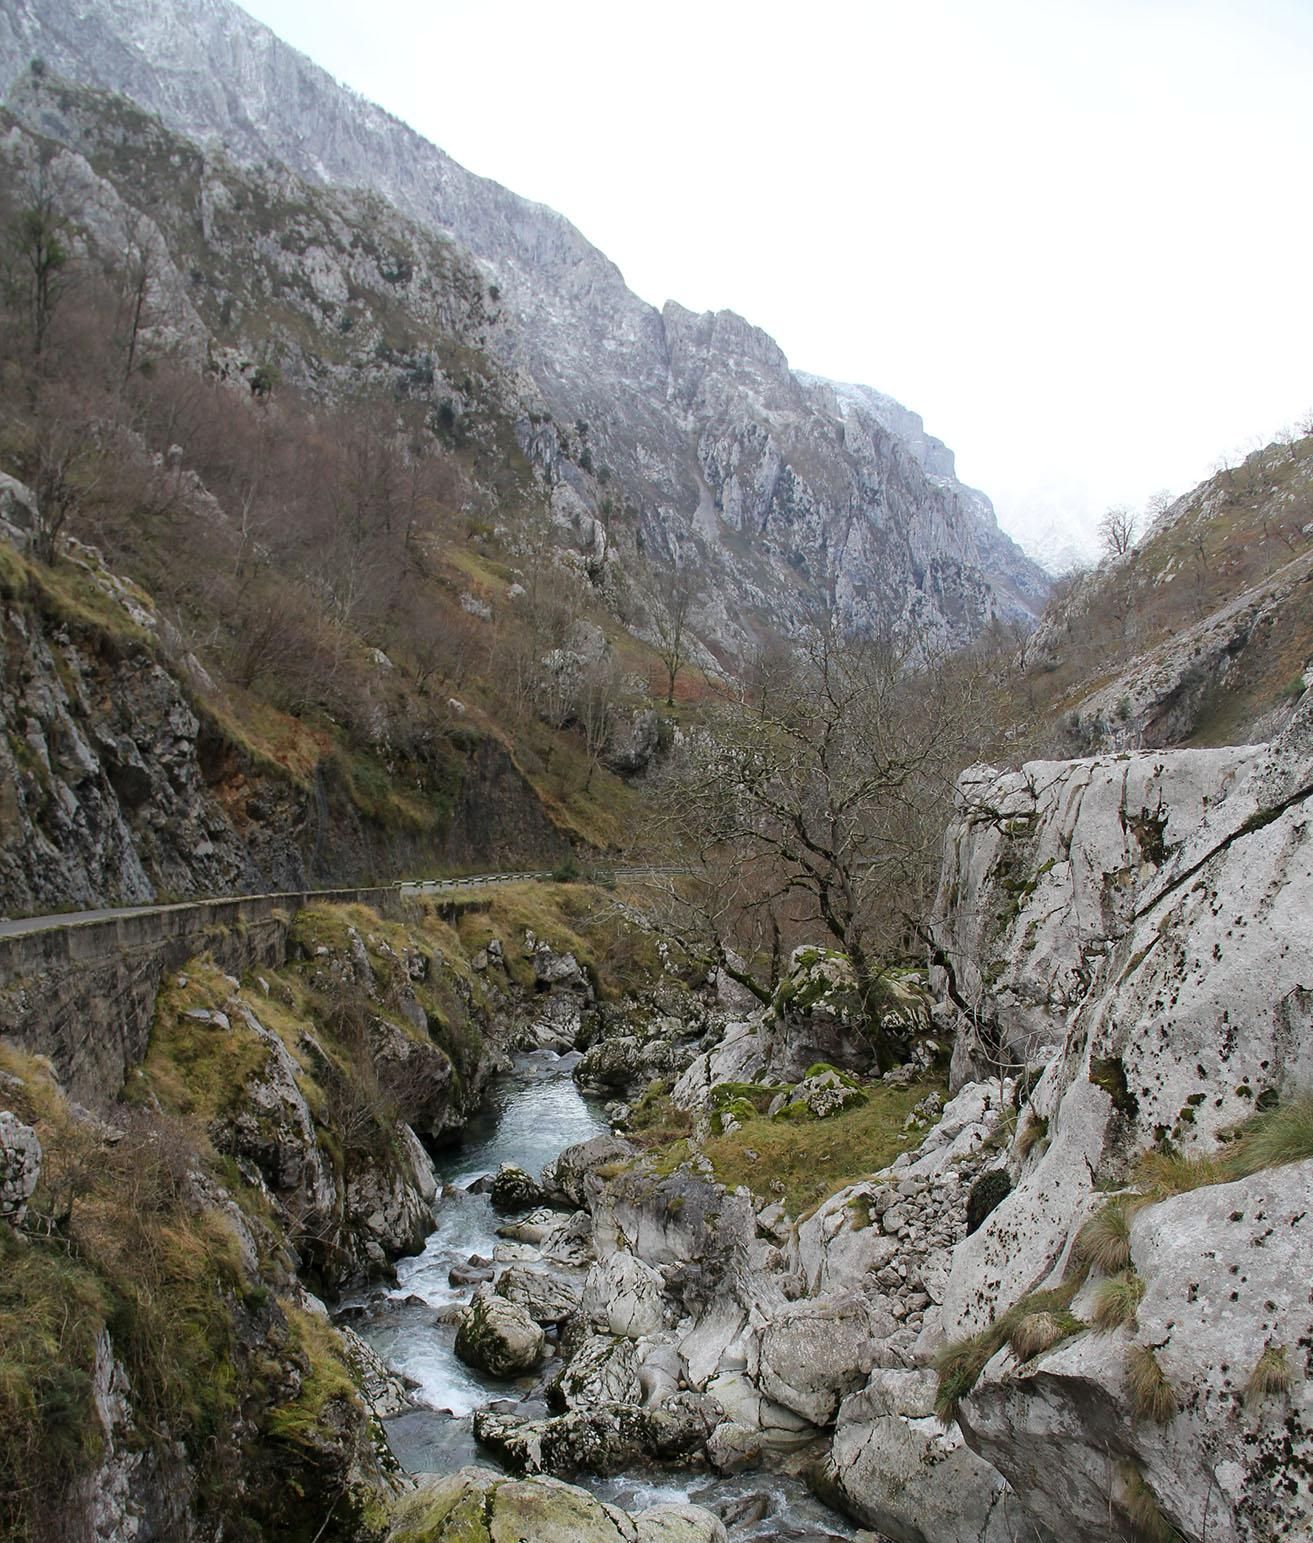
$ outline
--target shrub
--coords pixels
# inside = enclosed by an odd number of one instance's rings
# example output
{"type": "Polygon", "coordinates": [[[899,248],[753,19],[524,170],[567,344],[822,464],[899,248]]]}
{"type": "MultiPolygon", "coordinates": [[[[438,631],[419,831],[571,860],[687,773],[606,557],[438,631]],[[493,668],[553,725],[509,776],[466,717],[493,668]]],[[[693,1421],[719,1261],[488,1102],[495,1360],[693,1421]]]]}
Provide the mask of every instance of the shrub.
{"type": "Polygon", "coordinates": [[[1175,1392],[1162,1370],[1152,1348],[1134,1344],[1126,1351],[1125,1370],[1134,1415],[1137,1420],[1142,1419],[1164,1424],[1170,1422],[1179,1411],[1179,1403],[1175,1392]]]}
{"type": "Polygon", "coordinates": [[[1268,1345],[1260,1356],[1246,1384],[1245,1399],[1247,1403],[1256,1403],[1267,1397],[1280,1396],[1289,1392],[1292,1384],[1292,1375],[1285,1346],[1268,1345]]]}
{"type": "Polygon", "coordinates": [[[967,1235],[977,1230],[991,1213],[1010,1193],[1012,1188],[1011,1179],[1004,1169],[993,1169],[977,1178],[969,1192],[967,1208],[967,1235]]]}
{"type": "Polygon", "coordinates": [[[1121,1327],[1134,1327],[1136,1313],[1145,1291],[1144,1281],[1132,1270],[1126,1270],[1102,1282],[1097,1291],[1092,1313],[1093,1326],[1105,1333],[1121,1327]]]}

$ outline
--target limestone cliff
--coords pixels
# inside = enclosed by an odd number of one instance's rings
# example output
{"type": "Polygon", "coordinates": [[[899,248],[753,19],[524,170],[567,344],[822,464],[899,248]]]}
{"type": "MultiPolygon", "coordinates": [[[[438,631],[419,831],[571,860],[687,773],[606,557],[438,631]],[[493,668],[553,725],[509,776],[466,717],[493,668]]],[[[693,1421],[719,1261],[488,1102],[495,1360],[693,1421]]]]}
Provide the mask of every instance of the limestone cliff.
{"type": "Polygon", "coordinates": [[[752,648],[758,629],[787,633],[808,610],[829,602],[856,625],[869,628],[905,622],[949,643],[972,638],[995,617],[1033,617],[1048,586],[1045,577],[998,529],[987,499],[955,482],[950,454],[889,397],[792,374],[775,344],[732,313],[696,318],[673,304],[660,314],[629,292],[618,269],[560,215],[468,172],[401,123],[350,93],[226,0],[198,4],[23,0],[0,17],[0,80],[9,85],[39,56],[49,69],[126,95],[196,142],[218,141],[239,163],[278,162],[310,181],[371,189],[423,227],[446,233],[476,260],[493,296],[485,345],[504,369],[522,372],[555,421],[550,428],[524,420],[520,445],[552,474],[558,517],[577,527],[604,522],[623,548],[668,562],[683,555],[709,566],[717,578],[715,599],[698,619],[701,636],[730,661],[752,648]]]}
{"type": "Polygon", "coordinates": [[[963,782],[963,819],[950,841],[939,927],[961,983],[979,983],[964,1029],[975,1056],[984,1042],[1019,1070],[1038,1055],[1041,1068],[1007,1159],[1013,1190],[954,1254],[951,1273],[927,1342],[976,1336],[988,1362],[958,1406],[967,1441],[1010,1481],[1028,1517],[1055,1533],[1109,1541],[1173,1526],[1187,1540],[1301,1537],[1313,1511],[1306,1480],[1313,1416],[1305,1350],[1312,1327],[1302,1274],[1313,1179],[1306,1129],[1312,1040],[1307,819],[1313,788],[1313,699],[1306,696],[1289,727],[1272,745],[1222,752],[1147,753],[1024,768],[1020,775],[963,782]],[[1061,1293],[1075,1319],[1050,1347],[1010,1353],[989,1329],[1042,1290],[1061,1293]],[[1133,1288],[1134,1307],[1112,1309],[1119,1281],[1133,1288]],[[1078,1332],[1094,1316],[1108,1332],[1078,1332]]]}

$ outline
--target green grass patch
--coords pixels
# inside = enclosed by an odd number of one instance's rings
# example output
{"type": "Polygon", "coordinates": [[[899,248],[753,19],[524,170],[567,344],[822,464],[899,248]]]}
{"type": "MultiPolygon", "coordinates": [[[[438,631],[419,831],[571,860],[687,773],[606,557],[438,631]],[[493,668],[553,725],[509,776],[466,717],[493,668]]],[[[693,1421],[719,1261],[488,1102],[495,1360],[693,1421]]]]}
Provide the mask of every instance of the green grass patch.
{"type": "Polygon", "coordinates": [[[902,1089],[877,1082],[866,1089],[867,1099],[820,1122],[772,1119],[753,1111],[737,1131],[708,1139],[704,1148],[718,1182],[732,1188],[742,1184],[766,1198],[779,1198],[791,1214],[799,1216],[839,1189],[888,1166],[902,1152],[917,1144],[923,1133],[905,1128],[905,1120],[930,1091],[944,1092],[943,1082],[925,1081],[902,1089]]]}
{"type": "Polygon", "coordinates": [[[211,963],[193,960],[181,976],[174,976],[160,991],[147,1056],[127,1085],[127,1096],[140,1103],[148,1089],[168,1111],[182,1115],[195,1115],[209,1124],[236,1107],[248,1082],[268,1063],[269,1049],[236,1012],[225,1009],[235,994],[226,978],[211,963]],[[229,1024],[194,1017],[194,1013],[224,1014],[229,1024]]]}

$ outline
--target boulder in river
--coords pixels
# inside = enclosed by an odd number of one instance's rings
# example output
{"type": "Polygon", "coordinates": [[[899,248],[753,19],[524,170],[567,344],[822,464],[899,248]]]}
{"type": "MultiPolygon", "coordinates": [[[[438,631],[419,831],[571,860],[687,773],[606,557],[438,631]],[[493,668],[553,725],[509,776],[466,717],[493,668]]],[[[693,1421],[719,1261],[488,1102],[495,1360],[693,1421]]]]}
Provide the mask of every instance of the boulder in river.
{"type": "Polygon", "coordinates": [[[597,1329],[613,1334],[637,1338],[655,1333],[663,1327],[663,1279],[655,1269],[628,1253],[617,1252],[591,1266],[584,1289],[582,1303],[583,1312],[597,1329]]]}
{"type": "Polygon", "coordinates": [[[510,1378],[532,1371],[541,1362],[546,1344],[543,1330],[520,1305],[493,1294],[476,1295],[462,1315],[455,1344],[456,1355],[468,1365],[497,1377],[510,1378]]]}
{"type": "Polygon", "coordinates": [[[586,1338],[548,1388],[548,1400],[553,1407],[562,1410],[612,1403],[640,1404],[642,1399],[637,1350],[632,1340],[605,1334],[593,1334],[586,1338]]]}
{"type": "Polygon", "coordinates": [[[633,1514],[605,1504],[588,1492],[548,1477],[513,1479],[483,1468],[469,1467],[450,1475],[428,1476],[396,1505],[386,1543],[492,1543],[497,1540],[533,1538],[534,1543],[727,1543],[724,1524],[710,1513],[695,1505],[658,1506],[633,1514]]]}
{"type": "Polygon", "coordinates": [[[522,1264],[512,1264],[505,1269],[496,1284],[495,1291],[497,1295],[522,1307],[534,1321],[542,1325],[558,1325],[578,1309],[580,1301],[580,1293],[573,1284],[554,1273],[522,1264]]]}
{"type": "Polygon", "coordinates": [[[543,1188],[551,1198],[559,1197],[575,1207],[586,1207],[589,1193],[601,1190],[601,1180],[596,1176],[599,1169],[607,1169],[610,1165],[626,1162],[635,1156],[635,1150],[627,1141],[605,1133],[567,1148],[543,1170],[543,1188]]]}
{"type": "Polygon", "coordinates": [[[512,1163],[503,1163],[493,1178],[490,1188],[491,1204],[500,1211],[525,1211],[540,1205],[543,1199],[542,1189],[538,1182],[522,1168],[512,1163]]]}

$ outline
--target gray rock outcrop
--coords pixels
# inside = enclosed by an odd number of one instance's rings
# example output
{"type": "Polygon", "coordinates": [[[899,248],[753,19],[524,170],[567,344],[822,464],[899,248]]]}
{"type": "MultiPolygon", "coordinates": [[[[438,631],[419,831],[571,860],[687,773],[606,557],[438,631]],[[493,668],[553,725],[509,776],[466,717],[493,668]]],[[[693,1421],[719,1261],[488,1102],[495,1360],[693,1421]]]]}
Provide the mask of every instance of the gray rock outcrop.
{"type": "Polygon", "coordinates": [[[21,1121],[10,1110],[0,1110],[0,1219],[16,1227],[21,1226],[31,1197],[39,1180],[42,1160],[41,1145],[35,1130],[21,1121]]]}

